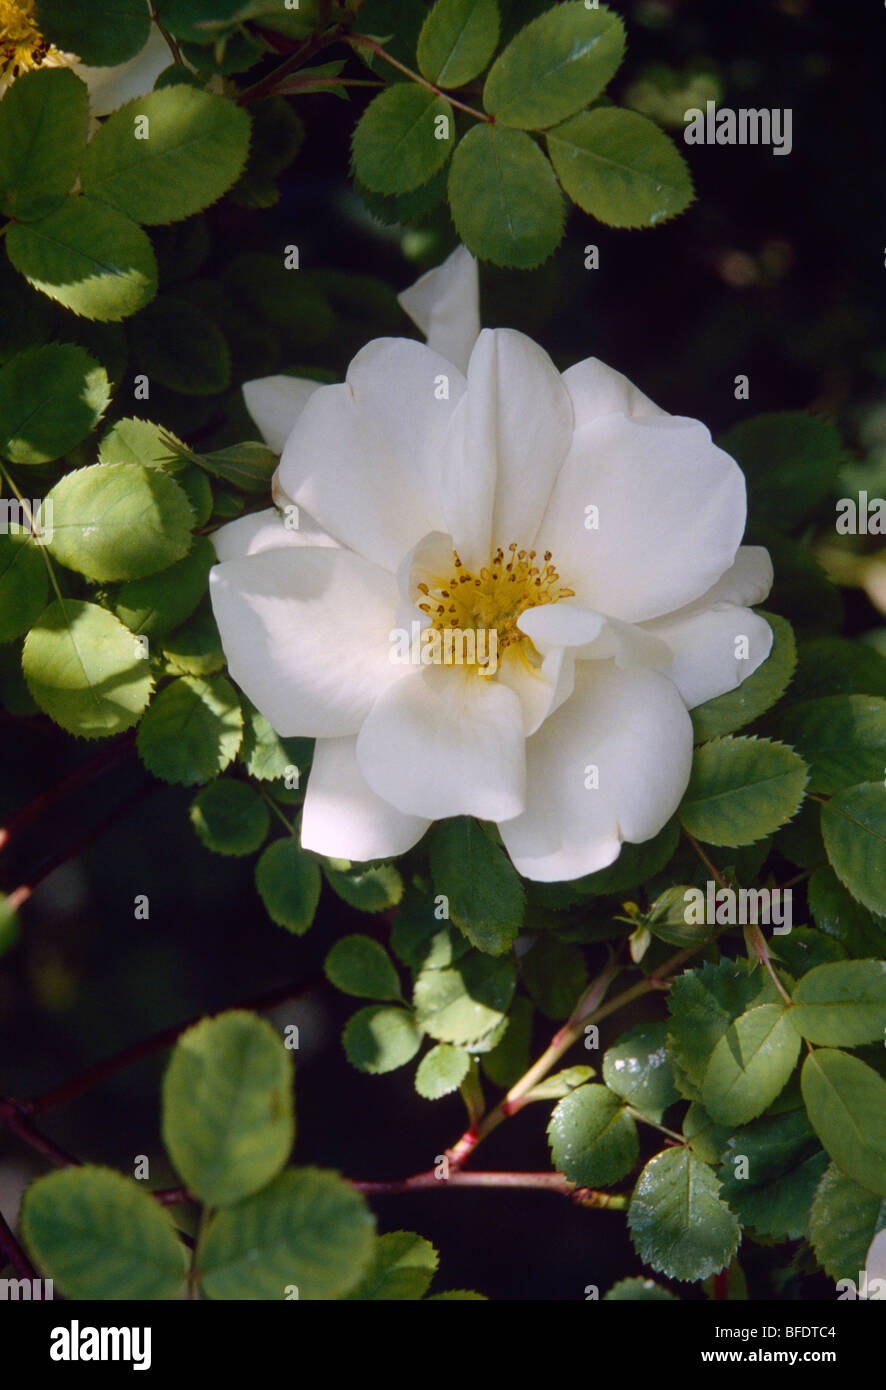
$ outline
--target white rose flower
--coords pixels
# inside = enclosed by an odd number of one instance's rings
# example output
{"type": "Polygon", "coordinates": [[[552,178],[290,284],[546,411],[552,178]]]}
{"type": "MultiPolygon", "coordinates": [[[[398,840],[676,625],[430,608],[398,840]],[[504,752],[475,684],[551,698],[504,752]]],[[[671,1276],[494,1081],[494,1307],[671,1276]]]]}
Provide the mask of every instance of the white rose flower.
{"type": "Polygon", "coordinates": [[[390,338],[372,341],[355,357],[341,386],[274,377],[245,384],[245,401],[270,447],[282,451],[274,495],[300,523],[291,531],[275,510],[239,519],[218,531],[210,594],[232,676],[281,736],[313,736],[317,741],[303,811],[302,844],[321,854],[361,861],[404,853],[438,818],[467,815],[495,822],[515,867],[529,879],[567,880],[612,864],[624,841],[643,842],[660,831],[677,807],[689,779],[693,741],[689,708],[738,686],[769,654],[772,630],[748,607],[767,596],[773,572],[765,549],[739,546],[747,516],[744,475],[699,421],[666,414],[616,371],[591,358],[560,374],[542,348],[515,330],[479,330],[477,265],[463,247],[400,297],[429,342],[390,338]]]}
{"type": "Polygon", "coordinates": [[[150,92],[159,73],[173,61],[169,46],[157,27],[152,23],[148,41],[138,53],[121,65],[110,67],[91,67],[80,63],[75,55],[62,52],[43,37],[35,21],[34,0],[0,0],[0,98],[18,76],[41,67],[69,67],[85,82],[89,90],[90,113],[95,117],[107,115],[126,102],[150,92]]]}

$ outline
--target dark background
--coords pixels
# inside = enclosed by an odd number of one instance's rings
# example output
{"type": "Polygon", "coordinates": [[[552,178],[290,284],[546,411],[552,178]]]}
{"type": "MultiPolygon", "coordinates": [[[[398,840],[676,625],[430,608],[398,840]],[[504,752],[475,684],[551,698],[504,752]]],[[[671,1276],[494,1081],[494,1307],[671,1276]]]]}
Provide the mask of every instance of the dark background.
{"type": "MultiPolygon", "coordinates": [[[[721,82],[721,105],[793,109],[793,153],[776,158],[768,147],[685,147],[699,196],[689,213],[656,231],[611,231],[575,210],[558,253],[536,273],[482,270],[483,321],[529,330],[563,366],[592,354],[623,371],[665,408],[702,419],[715,431],[761,410],[808,409],[836,418],[852,446],[869,411],[884,395],[884,113],[882,58],[886,11],[874,0],[728,4],[700,3],[615,3],[629,28],[628,56],[610,95],[623,102],[651,64],[710,71],[721,82]],[[734,400],[734,376],[750,376],[750,401],[734,400]],[[601,269],[583,269],[587,243],[600,247],[601,269]]],[[[296,1159],[334,1167],[353,1178],[394,1178],[427,1168],[464,1127],[459,1097],[432,1104],[414,1096],[411,1067],[383,1078],[361,1077],[345,1061],[337,1034],[354,1006],[322,981],[321,961],[336,936],[365,925],[325,888],[317,923],[304,940],[270,924],[253,887],[253,862],[221,859],[202,848],[186,817],[193,791],[151,784],[132,750],[2,852],[0,867],[5,890],[31,879],[106,815],[113,822],[88,849],[52,874],[24,907],[20,942],[0,962],[0,1091],[26,1099],[64,1081],[106,1055],[168,1026],[249,1000],[286,982],[316,984],[304,998],[275,1012],[274,1021],[299,1023],[296,1159]],[[135,895],[149,895],[150,920],[134,920],[135,895]],[[134,809],[115,811],[144,789],[134,809]]],[[[474,1287],[493,1298],[570,1300],[639,1270],[621,1214],[576,1210],[562,1198],[536,1193],[437,1191],[376,1200],[380,1229],[417,1229],[441,1249],[438,1287],[474,1287]]],[[[273,249],[297,239],[304,267],[372,274],[401,289],[455,243],[442,216],[403,255],[401,234],[368,221],[345,177],[356,106],[327,95],[305,98],[298,108],[308,127],[304,148],[283,179],[281,204],[274,212],[253,213],[223,204],[210,219],[221,248],[273,249]]],[[[159,1144],[158,1087],[165,1055],[129,1068],[43,1121],[46,1131],[78,1156],[131,1171],[135,1154],[150,1155],[152,1186],[173,1184],[159,1144]]],[[[63,736],[47,720],[2,717],[1,821],[96,751],[63,736]]],[[[546,1169],[545,1106],[528,1107],[485,1142],[476,1167],[546,1169]]],[[[742,1254],[753,1297],[816,1297],[815,1281],[775,1288],[767,1275],[770,1253],[747,1242],[742,1254]]],[[[40,1161],[3,1133],[0,1148],[14,1178],[41,1172],[40,1161]]],[[[848,628],[862,631],[881,620],[857,590],[848,597],[848,628]]],[[[8,1178],[0,1184],[0,1205],[8,1216],[16,1195],[8,1178]]],[[[333,347],[317,353],[320,365],[343,370],[333,347]]],[[[641,1014],[603,1029],[603,1046],[641,1014]]]]}

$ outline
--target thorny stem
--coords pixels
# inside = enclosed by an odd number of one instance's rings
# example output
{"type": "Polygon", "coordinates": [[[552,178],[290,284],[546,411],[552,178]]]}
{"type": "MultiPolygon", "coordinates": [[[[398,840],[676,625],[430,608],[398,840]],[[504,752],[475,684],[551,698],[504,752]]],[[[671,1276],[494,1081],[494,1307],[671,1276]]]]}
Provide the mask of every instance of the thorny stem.
{"type": "Polygon", "coordinates": [[[385,50],[383,46],[367,36],[351,34],[344,40],[353,48],[361,47],[369,49],[406,75],[414,82],[448,101],[449,103],[477,119],[490,124],[494,124],[494,117],[464,103],[400,62],[385,50]]]}
{"type": "Polygon", "coordinates": [[[790,1008],[793,1002],[790,995],[785,989],[778,977],[772,962],[766,941],[758,925],[750,924],[744,927],[745,939],[749,949],[759,958],[770,976],[778,992],[790,1008]]]}
{"type": "Polygon", "coordinates": [[[151,4],[150,8],[152,21],[157,27],[160,33],[166,42],[169,48],[175,63],[184,65],[184,60],[180,49],[175,38],[167,30],[160,19],[155,5],[151,4]]]}
{"type": "Polygon", "coordinates": [[[274,95],[281,80],[299,68],[315,54],[338,40],[342,35],[341,26],[336,26],[332,29],[315,33],[291,53],[288,58],[268,75],[240,93],[238,100],[240,104],[247,104],[274,95]]]}

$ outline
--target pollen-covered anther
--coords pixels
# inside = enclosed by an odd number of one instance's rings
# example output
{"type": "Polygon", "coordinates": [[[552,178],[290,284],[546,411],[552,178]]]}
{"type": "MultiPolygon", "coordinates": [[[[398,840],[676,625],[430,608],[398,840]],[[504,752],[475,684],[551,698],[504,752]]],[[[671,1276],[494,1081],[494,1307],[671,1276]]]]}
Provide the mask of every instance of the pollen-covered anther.
{"type": "Polygon", "coordinates": [[[529,639],[516,625],[520,615],[529,608],[552,603],[574,596],[574,590],[562,585],[550,551],[545,551],[541,563],[537,565],[538,551],[518,548],[518,542],[511,542],[505,549],[499,546],[488,565],[475,572],[468,570],[458,554],[454,553],[453,574],[441,578],[438,584],[418,583],[416,589],[428,602],[419,602],[418,607],[431,618],[432,626],[441,630],[449,627],[478,632],[494,632],[499,657],[509,646],[517,649],[531,668],[537,668],[541,659],[529,639]]]}

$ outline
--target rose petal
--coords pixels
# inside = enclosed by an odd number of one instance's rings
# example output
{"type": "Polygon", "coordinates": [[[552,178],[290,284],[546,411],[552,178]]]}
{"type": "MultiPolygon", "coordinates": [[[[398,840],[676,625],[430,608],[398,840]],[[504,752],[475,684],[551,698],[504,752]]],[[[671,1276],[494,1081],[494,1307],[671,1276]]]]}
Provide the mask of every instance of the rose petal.
{"type": "Polygon", "coordinates": [[[339,543],[325,532],[301,510],[298,529],[288,526],[282,513],[272,507],[262,511],[237,518],[221,527],[210,535],[219,561],[235,560],[270,549],[316,546],[339,549],[339,543]]]}
{"type": "Polygon", "coordinates": [[[312,380],[281,375],[264,377],[244,382],[242,389],[247,410],[258,427],[264,442],[277,454],[282,453],[286,441],[310,396],[319,388],[320,383],[312,380]]]}
{"type": "Polygon", "coordinates": [[[392,857],[404,853],[420,839],[430,823],[427,819],[405,815],[376,795],[365,781],[357,763],[355,737],[317,740],[302,813],[301,842],[305,848],[330,857],[361,861],[392,857]]]}
{"type": "Polygon", "coordinates": [[[478,268],[476,260],[464,246],[459,246],[441,265],[425,273],[410,287],[398,295],[399,303],[426,337],[428,346],[450,361],[463,373],[467,371],[468,362],[480,329],[478,268]]]}

